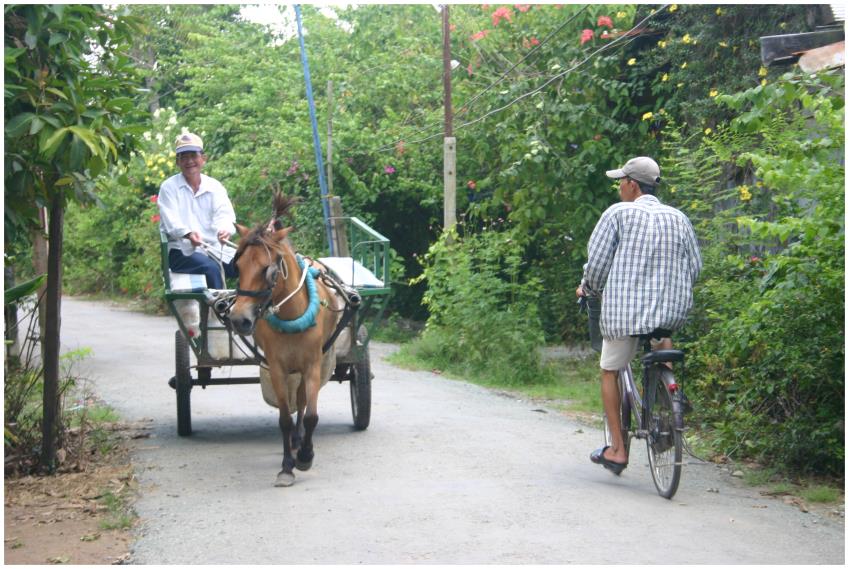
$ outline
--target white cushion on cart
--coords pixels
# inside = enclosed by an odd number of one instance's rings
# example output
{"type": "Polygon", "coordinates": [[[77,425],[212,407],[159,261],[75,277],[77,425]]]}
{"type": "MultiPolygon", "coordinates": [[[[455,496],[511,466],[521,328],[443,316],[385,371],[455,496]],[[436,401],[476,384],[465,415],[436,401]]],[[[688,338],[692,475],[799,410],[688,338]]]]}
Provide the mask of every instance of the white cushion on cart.
{"type": "Polygon", "coordinates": [[[205,275],[195,274],[175,273],[169,270],[169,275],[171,287],[171,292],[201,292],[207,289],[207,285],[205,275]]]}
{"type": "Polygon", "coordinates": [[[330,269],[346,284],[353,287],[374,288],[380,288],[384,287],[384,283],[379,279],[367,268],[357,261],[350,257],[325,257],[317,260],[330,269]]]}

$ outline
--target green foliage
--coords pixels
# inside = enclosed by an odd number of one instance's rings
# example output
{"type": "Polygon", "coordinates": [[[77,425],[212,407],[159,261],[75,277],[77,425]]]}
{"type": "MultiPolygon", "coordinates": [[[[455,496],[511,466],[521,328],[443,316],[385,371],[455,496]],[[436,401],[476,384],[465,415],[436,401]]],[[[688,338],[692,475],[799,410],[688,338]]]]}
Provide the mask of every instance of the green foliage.
{"type": "Polygon", "coordinates": [[[491,231],[461,236],[456,231],[447,232],[431,248],[425,257],[422,278],[427,280],[428,288],[424,298],[431,315],[422,338],[413,347],[422,357],[438,358],[448,370],[461,370],[477,377],[487,377],[504,384],[528,384],[548,381],[550,376],[541,365],[538,349],[544,342],[537,304],[541,294],[541,282],[523,260],[523,248],[512,232],[491,231]]]}
{"type": "Polygon", "coordinates": [[[132,95],[135,90],[133,67],[121,50],[126,44],[134,24],[132,20],[108,12],[99,6],[79,5],[9,5],[4,7],[5,57],[4,113],[5,123],[4,223],[7,240],[14,240],[19,232],[37,226],[37,207],[47,205],[54,196],[82,201],[92,201],[95,181],[113,163],[126,156],[133,144],[132,134],[138,132],[127,121],[134,111],[132,95]]]}
{"type": "Polygon", "coordinates": [[[841,493],[839,489],[830,486],[822,485],[813,485],[802,490],[801,495],[806,501],[816,503],[832,503],[840,501],[841,493]]]}
{"type": "Polygon", "coordinates": [[[144,299],[150,304],[160,304],[162,289],[159,241],[159,218],[156,198],[160,183],[179,171],[174,161],[173,141],[183,128],[178,122],[176,114],[172,109],[162,109],[153,113],[150,129],[142,134],[138,150],[125,165],[115,170],[113,175],[103,183],[98,193],[98,205],[76,205],[69,207],[66,218],[68,242],[66,248],[67,267],[65,273],[66,285],[70,293],[91,292],[112,294],[121,293],[144,299]]]}
{"type": "Polygon", "coordinates": [[[723,453],[760,457],[799,469],[840,473],[844,458],[843,430],[844,402],[844,167],[838,158],[844,154],[843,78],[836,74],[808,77],[787,74],[778,81],[731,96],[718,97],[718,103],[726,105],[738,115],[685,156],[681,152],[671,172],[671,182],[679,188],[676,198],[693,217],[704,243],[705,272],[697,293],[694,321],[689,330],[692,366],[687,366],[703,404],[705,420],[716,430],[723,453]],[[726,160],[754,176],[724,191],[709,195],[701,185],[689,186],[703,163],[726,160]]]}

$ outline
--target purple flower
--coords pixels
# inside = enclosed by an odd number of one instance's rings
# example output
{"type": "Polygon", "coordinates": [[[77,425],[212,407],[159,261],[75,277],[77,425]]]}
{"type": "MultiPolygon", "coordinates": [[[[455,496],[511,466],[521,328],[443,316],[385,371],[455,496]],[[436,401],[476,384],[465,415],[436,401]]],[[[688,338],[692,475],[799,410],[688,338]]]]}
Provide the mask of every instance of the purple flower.
{"type": "Polygon", "coordinates": [[[287,171],[287,175],[291,176],[295,174],[299,168],[299,164],[297,161],[293,161],[292,165],[291,166],[287,171]]]}
{"type": "Polygon", "coordinates": [[[392,174],[396,172],[395,168],[393,166],[389,165],[388,165],[384,167],[384,172],[387,174],[392,174]]]}

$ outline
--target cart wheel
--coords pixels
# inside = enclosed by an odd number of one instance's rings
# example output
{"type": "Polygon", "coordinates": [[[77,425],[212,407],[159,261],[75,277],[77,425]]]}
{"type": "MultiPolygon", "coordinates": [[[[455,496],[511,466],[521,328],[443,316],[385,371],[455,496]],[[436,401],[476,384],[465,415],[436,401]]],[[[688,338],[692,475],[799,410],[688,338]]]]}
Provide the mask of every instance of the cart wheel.
{"type": "Polygon", "coordinates": [[[190,401],[191,381],[189,347],[187,341],[182,332],[178,330],[175,337],[175,353],[176,369],[175,384],[177,407],[177,431],[179,436],[188,436],[192,434],[191,419],[191,408],[190,401]]]}
{"type": "MultiPolygon", "coordinates": [[[[371,380],[370,357],[367,348],[364,359],[352,365],[353,373],[350,382],[351,406],[354,425],[357,430],[364,430],[369,426],[371,407],[371,380]]],[[[357,334],[357,343],[367,344],[368,333],[365,327],[361,326],[357,334]]]]}

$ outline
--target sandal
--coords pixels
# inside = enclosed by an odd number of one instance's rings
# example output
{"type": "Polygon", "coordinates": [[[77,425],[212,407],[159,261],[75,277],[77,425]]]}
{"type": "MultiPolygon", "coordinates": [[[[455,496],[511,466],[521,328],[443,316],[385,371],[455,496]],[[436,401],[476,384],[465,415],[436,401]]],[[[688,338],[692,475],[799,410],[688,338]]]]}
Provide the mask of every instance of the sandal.
{"type": "Polygon", "coordinates": [[[611,448],[608,446],[604,446],[592,452],[589,459],[594,463],[602,465],[605,468],[609,470],[618,476],[628,465],[628,463],[621,463],[609,460],[604,457],[604,453],[606,449],[611,448]]]}

